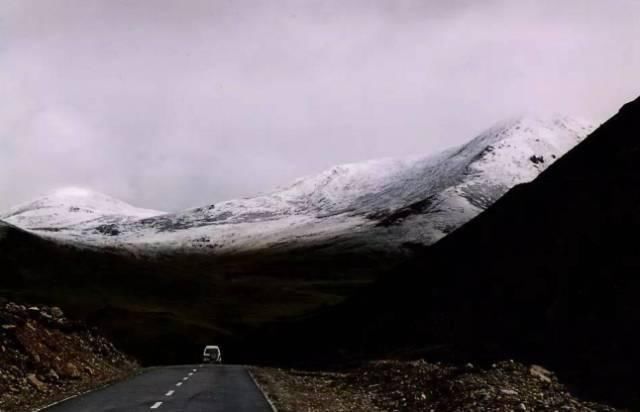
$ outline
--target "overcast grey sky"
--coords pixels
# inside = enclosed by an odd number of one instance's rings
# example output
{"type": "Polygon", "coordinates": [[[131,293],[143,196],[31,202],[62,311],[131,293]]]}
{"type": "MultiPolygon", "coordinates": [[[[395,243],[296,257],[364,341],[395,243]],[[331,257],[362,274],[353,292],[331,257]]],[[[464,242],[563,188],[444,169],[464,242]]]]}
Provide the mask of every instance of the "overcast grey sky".
{"type": "Polygon", "coordinates": [[[524,112],[561,112],[603,121],[623,103],[640,93],[640,0],[471,0],[254,1],[142,0],[0,0],[0,210],[64,185],[84,186],[110,194],[139,206],[171,210],[262,192],[335,164],[379,157],[425,154],[465,141],[500,119],[524,112]]]}

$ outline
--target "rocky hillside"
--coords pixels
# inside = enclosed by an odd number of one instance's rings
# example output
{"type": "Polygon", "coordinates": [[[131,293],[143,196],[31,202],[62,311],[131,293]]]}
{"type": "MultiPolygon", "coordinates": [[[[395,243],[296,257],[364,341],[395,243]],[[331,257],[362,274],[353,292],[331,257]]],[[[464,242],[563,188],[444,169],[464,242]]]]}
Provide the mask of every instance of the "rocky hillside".
{"type": "Polygon", "coordinates": [[[0,410],[8,412],[25,412],[52,402],[127,376],[134,372],[137,367],[136,363],[121,353],[106,339],[84,325],[67,319],[60,308],[41,306],[26,306],[13,303],[0,298],[0,410]]]}

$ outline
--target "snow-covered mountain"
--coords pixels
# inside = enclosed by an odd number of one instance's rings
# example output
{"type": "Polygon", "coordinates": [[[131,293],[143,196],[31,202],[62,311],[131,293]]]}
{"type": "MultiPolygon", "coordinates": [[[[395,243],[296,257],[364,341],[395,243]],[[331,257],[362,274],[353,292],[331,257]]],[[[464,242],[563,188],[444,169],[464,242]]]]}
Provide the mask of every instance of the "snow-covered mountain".
{"type": "Polygon", "coordinates": [[[87,227],[110,223],[124,223],[159,215],[164,213],[159,211],[137,208],[119,200],[97,192],[82,188],[74,187],[66,187],[53,192],[36,200],[19,205],[0,215],[0,219],[25,229],[37,231],[62,231],[66,228],[87,227]]]}
{"type": "Polygon", "coordinates": [[[18,226],[35,231],[46,231],[52,236],[99,244],[123,244],[166,249],[185,248],[229,252],[253,249],[314,245],[345,248],[362,247],[378,250],[391,250],[414,244],[431,244],[465,223],[494,202],[513,186],[531,180],[590,133],[594,128],[584,121],[558,116],[547,118],[524,118],[511,120],[495,126],[463,146],[432,156],[407,159],[386,159],[336,166],[318,175],[298,180],[290,186],[262,196],[222,202],[171,214],[137,209],[111,198],[91,192],[67,190],[14,209],[0,218],[18,226]]]}

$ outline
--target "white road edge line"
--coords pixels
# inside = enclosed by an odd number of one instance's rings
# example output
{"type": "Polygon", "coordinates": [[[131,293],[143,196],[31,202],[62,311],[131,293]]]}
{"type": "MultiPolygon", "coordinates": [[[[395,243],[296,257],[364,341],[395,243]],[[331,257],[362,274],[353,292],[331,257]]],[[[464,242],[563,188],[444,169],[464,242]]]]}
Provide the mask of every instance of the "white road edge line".
{"type": "Polygon", "coordinates": [[[278,410],[273,402],[269,397],[264,389],[258,382],[252,372],[249,368],[245,366],[245,368],[247,372],[251,379],[262,394],[265,399],[271,408],[273,412],[278,412],[278,410]]]}
{"type": "Polygon", "coordinates": [[[96,392],[119,383],[126,381],[133,377],[141,374],[143,370],[138,370],[137,372],[125,378],[112,381],[92,389],[87,390],[67,397],[58,401],[49,404],[38,409],[33,410],[32,412],[43,412],[47,410],[72,399],[78,398],[86,395],[93,392],[96,392]]]}
{"type": "Polygon", "coordinates": [[[160,407],[163,403],[163,402],[158,401],[160,402],[157,402],[150,407],[150,409],[156,409],[160,407]]]}
{"type": "MultiPolygon", "coordinates": [[[[60,404],[72,399],[85,395],[94,391],[95,390],[89,390],[85,392],[73,395],[52,403],[43,407],[39,409],[34,410],[33,412],[41,412],[60,404]]],[[[109,385],[105,385],[105,387],[107,386],[109,385]]]]}
{"type": "Polygon", "coordinates": [[[183,383],[182,382],[178,382],[177,384],[176,382],[176,386],[178,386],[178,387],[182,385],[183,383]]]}
{"type": "Polygon", "coordinates": [[[165,395],[166,396],[168,397],[173,395],[176,392],[173,390],[168,391],[165,395]]]}

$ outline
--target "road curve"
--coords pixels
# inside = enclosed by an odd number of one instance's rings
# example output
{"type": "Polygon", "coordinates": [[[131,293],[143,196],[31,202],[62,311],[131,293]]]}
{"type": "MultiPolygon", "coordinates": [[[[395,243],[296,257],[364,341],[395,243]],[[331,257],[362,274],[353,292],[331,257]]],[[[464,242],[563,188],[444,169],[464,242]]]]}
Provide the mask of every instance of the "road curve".
{"type": "Polygon", "coordinates": [[[233,365],[191,365],[147,368],[139,375],[127,380],[58,404],[44,410],[44,412],[206,412],[273,412],[261,391],[254,383],[245,367],[233,365]]]}

